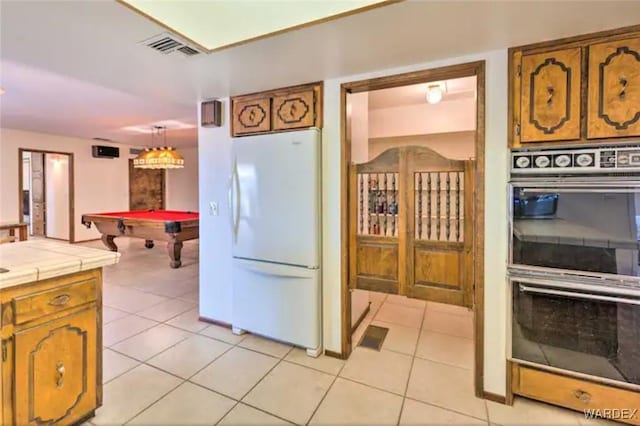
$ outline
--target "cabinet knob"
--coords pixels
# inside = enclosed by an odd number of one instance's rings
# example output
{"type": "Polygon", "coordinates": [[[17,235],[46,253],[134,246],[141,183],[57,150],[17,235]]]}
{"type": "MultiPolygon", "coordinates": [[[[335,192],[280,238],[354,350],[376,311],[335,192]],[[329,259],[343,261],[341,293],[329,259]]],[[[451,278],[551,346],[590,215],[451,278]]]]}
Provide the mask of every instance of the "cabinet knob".
{"type": "Polygon", "coordinates": [[[48,304],[52,306],[63,306],[67,304],[70,301],[71,297],[67,294],[61,294],[51,299],[48,304]]]}
{"type": "Polygon", "coordinates": [[[550,107],[552,106],[553,102],[553,97],[555,93],[555,89],[551,86],[548,86],[547,89],[548,96],[547,101],[547,106],[550,107]]]}
{"type": "Polygon", "coordinates": [[[591,397],[591,393],[581,390],[582,389],[578,389],[574,391],[574,396],[582,402],[586,403],[590,401],[591,397]]]}
{"type": "Polygon", "coordinates": [[[64,379],[65,369],[64,364],[60,361],[59,361],[56,366],[57,375],[56,385],[58,388],[62,387],[64,379]]]}
{"type": "Polygon", "coordinates": [[[626,87],[628,82],[625,76],[623,76],[619,78],[619,82],[621,87],[619,94],[620,99],[625,99],[626,95],[626,87]]]}

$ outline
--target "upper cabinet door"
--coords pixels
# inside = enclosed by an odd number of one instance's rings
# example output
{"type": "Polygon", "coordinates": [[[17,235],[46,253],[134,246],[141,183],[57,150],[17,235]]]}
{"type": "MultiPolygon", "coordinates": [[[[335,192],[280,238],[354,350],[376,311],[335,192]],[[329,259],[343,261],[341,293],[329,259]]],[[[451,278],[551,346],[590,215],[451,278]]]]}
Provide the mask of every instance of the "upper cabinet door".
{"type": "Polygon", "coordinates": [[[589,91],[588,138],[628,137],[640,135],[640,37],[631,39],[595,44],[589,47],[589,91]]]}
{"type": "Polygon", "coordinates": [[[522,56],[521,68],[521,142],[539,142],[561,140],[574,140],[580,138],[580,128],[581,48],[575,48],[538,54],[522,56]]]}
{"type": "Polygon", "coordinates": [[[309,127],[314,126],[315,122],[316,112],[315,107],[316,103],[313,88],[305,91],[273,97],[273,130],[282,130],[309,127]]]}
{"type": "Polygon", "coordinates": [[[247,100],[233,100],[233,134],[246,134],[271,131],[271,98],[266,98],[247,100]]]}

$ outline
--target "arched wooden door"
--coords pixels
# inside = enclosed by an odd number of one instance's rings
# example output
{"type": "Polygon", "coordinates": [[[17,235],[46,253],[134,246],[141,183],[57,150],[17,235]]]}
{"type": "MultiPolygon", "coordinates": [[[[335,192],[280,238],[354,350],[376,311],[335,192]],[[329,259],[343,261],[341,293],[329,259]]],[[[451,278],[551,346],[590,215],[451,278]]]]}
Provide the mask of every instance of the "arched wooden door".
{"type": "Polygon", "coordinates": [[[350,166],[350,287],[402,295],[433,301],[464,306],[472,306],[473,274],[473,162],[448,159],[425,147],[408,146],[389,149],[370,162],[350,166]]]}

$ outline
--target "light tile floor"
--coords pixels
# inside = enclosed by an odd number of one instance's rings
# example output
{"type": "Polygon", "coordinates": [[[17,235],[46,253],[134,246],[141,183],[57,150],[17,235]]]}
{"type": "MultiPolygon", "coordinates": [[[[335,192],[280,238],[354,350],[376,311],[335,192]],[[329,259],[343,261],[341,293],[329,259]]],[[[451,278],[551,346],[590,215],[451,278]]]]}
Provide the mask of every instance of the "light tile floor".
{"type": "MultiPolygon", "coordinates": [[[[473,392],[473,349],[471,313],[464,309],[371,292],[372,309],[353,337],[355,347],[367,325],[373,323],[390,329],[381,352],[357,347],[347,362],[328,357],[309,358],[303,350],[252,335],[236,336],[229,329],[198,321],[198,242],[186,242],[183,249],[183,267],[172,270],[162,243],[147,251],[142,240],[120,238],[116,240],[122,254],[121,262],[104,270],[104,405],[88,423],[96,425],[140,424],[149,425],[268,425],[272,424],[355,425],[489,425],[575,425],[588,424],[581,414],[522,399],[510,407],[475,398],[473,392]]],[[[85,244],[102,248],[99,241],[85,244]]]]}

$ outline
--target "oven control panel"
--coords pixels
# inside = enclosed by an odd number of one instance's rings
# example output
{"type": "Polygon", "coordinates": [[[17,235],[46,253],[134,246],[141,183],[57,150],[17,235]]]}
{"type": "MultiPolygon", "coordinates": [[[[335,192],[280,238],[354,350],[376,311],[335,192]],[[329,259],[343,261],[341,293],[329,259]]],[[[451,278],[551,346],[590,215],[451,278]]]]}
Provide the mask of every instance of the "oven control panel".
{"type": "Polygon", "coordinates": [[[593,173],[626,172],[640,172],[640,146],[624,147],[582,148],[554,150],[538,150],[516,151],[512,152],[512,159],[511,170],[513,174],[566,174],[593,173]]]}

